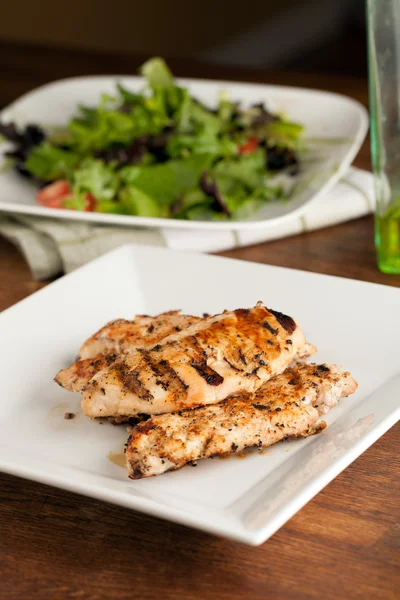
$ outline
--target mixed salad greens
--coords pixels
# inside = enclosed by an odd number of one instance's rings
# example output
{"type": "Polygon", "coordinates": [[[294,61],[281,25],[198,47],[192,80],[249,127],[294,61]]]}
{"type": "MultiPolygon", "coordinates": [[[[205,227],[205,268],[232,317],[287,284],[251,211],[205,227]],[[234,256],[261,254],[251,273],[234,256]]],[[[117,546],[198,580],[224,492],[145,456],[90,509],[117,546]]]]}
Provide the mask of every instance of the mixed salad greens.
{"type": "Polygon", "coordinates": [[[165,62],[159,58],[152,58],[140,68],[146,84],[141,92],[132,92],[118,83],[115,96],[103,94],[97,107],[79,106],[75,117],[62,130],[46,131],[37,125],[29,125],[21,131],[12,123],[0,124],[0,134],[13,144],[13,149],[6,153],[20,174],[33,180],[39,188],[36,199],[39,203],[50,207],[154,217],[167,217],[185,219],[236,219],[248,216],[269,200],[282,197],[284,189],[273,180],[277,171],[292,174],[298,170],[298,151],[302,133],[302,126],[270,112],[261,103],[245,109],[222,94],[215,109],[210,109],[192,96],[186,88],[177,85],[165,62]]]}

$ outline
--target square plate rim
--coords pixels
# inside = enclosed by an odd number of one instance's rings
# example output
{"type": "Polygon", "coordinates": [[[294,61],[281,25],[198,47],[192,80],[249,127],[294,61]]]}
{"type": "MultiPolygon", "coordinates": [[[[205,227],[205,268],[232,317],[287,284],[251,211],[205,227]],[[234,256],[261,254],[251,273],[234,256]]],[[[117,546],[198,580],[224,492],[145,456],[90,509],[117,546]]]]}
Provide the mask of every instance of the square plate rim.
{"type": "MultiPolygon", "coordinates": [[[[215,534],[253,546],[260,545],[272,535],[290,518],[392,426],[398,421],[400,409],[389,412],[380,424],[354,443],[348,452],[331,462],[298,492],[294,499],[284,506],[275,518],[273,524],[269,522],[253,531],[248,530],[235,518],[230,519],[235,527],[228,529],[224,523],[219,524],[184,509],[163,505],[152,499],[143,501],[132,496],[131,500],[120,492],[102,488],[101,483],[93,484],[75,483],[62,474],[50,473],[31,466],[26,467],[13,456],[17,453],[12,449],[10,458],[6,459],[2,456],[2,450],[8,448],[0,443],[0,472],[20,477],[59,488],[138,511],[143,513],[215,534]]],[[[86,270],[90,270],[94,263],[100,263],[113,255],[118,259],[118,255],[142,250],[170,255],[172,253],[181,255],[194,254],[211,261],[229,261],[247,263],[248,261],[226,257],[205,255],[198,252],[187,252],[148,245],[130,243],[112,250],[53,282],[3,311],[0,315],[0,327],[5,316],[22,305],[58,286],[64,285],[86,270]]],[[[395,287],[369,282],[260,263],[249,263],[269,269],[288,272],[299,272],[308,276],[313,276],[370,286],[391,290],[400,295],[400,291],[395,287]]],[[[223,515],[224,508],[212,508],[211,513],[223,515]]],[[[61,471],[73,471],[73,467],[62,467],[61,471]]],[[[365,400],[366,401],[378,390],[373,390],[365,400]]],[[[35,463],[37,458],[27,460],[35,463]]],[[[384,386],[392,381],[388,380],[384,386]]]]}
{"type": "MultiPolygon", "coordinates": [[[[268,84],[217,79],[177,77],[176,82],[187,85],[200,84],[212,87],[219,86],[233,86],[250,88],[256,90],[280,90],[304,94],[317,95],[328,98],[337,98],[356,109],[360,119],[360,123],[357,133],[354,137],[345,159],[341,162],[340,166],[324,185],[305,203],[290,212],[273,218],[256,221],[248,221],[244,220],[227,222],[209,221],[190,221],[161,218],[111,214],[77,212],[71,216],[71,211],[60,209],[54,215],[54,210],[36,205],[23,204],[19,205],[11,202],[0,202],[0,213],[9,213],[21,214],[79,222],[115,225],[127,227],[142,226],[153,228],[164,227],[170,229],[222,231],[244,231],[266,229],[274,227],[289,219],[301,216],[308,208],[331,190],[350,167],[366,136],[369,126],[368,112],[361,102],[343,94],[317,89],[298,86],[268,84]]],[[[135,75],[120,75],[92,75],[62,78],[49,82],[30,90],[14,100],[0,111],[0,118],[6,113],[15,109],[17,104],[28,99],[36,94],[60,85],[99,79],[112,79],[117,80],[127,78],[139,81],[144,81],[143,77],[135,75]]]]}
{"type": "MultiPolygon", "coordinates": [[[[4,459],[1,454],[2,446],[0,444],[0,473],[6,474],[53,487],[141,513],[150,516],[198,530],[252,546],[258,546],[264,543],[331,482],[392,427],[400,420],[400,409],[389,413],[382,422],[367,435],[356,442],[347,453],[335,460],[312,478],[291,501],[281,507],[273,522],[269,522],[251,531],[245,528],[238,519],[231,515],[230,522],[221,524],[206,517],[197,515],[184,509],[162,504],[150,498],[131,497],[113,490],[107,490],[98,483],[74,483],[65,475],[46,473],[39,468],[22,466],[15,457],[4,459]]],[[[224,508],[209,509],[210,513],[224,517],[224,508]]],[[[69,468],[62,471],[73,471],[69,468]]],[[[17,453],[12,449],[12,455],[17,453]]]]}

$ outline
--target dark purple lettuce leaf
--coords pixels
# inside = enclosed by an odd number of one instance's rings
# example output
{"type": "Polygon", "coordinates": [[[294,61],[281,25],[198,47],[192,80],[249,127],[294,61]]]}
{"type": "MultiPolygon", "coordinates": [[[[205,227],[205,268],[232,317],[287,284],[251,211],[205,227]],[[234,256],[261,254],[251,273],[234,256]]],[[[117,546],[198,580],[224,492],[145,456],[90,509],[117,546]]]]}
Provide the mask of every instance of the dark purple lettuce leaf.
{"type": "Polygon", "coordinates": [[[269,123],[275,121],[279,120],[279,117],[266,109],[263,103],[256,104],[252,104],[253,108],[258,108],[258,113],[253,119],[251,125],[252,127],[256,127],[264,125],[269,123]]]}
{"type": "Polygon", "coordinates": [[[220,191],[216,182],[208,180],[208,176],[206,171],[203,171],[200,181],[200,187],[205,194],[213,198],[214,202],[211,208],[217,212],[221,212],[225,214],[229,217],[233,216],[225,203],[223,199],[220,191]]]}
{"type": "Polygon", "coordinates": [[[23,129],[19,130],[15,124],[11,122],[9,123],[0,123],[0,134],[4,136],[8,141],[14,144],[14,148],[11,150],[6,152],[4,155],[14,160],[14,168],[24,177],[33,179],[39,184],[42,183],[32,176],[25,166],[25,162],[33,148],[38,145],[46,139],[46,134],[41,128],[35,125],[28,125],[23,129]]]}
{"type": "Polygon", "coordinates": [[[290,167],[290,174],[294,175],[298,173],[299,169],[298,159],[294,150],[289,148],[284,148],[276,146],[267,147],[267,169],[271,171],[278,171],[290,167]]]}
{"type": "Polygon", "coordinates": [[[103,150],[94,151],[94,157],[102,159],[106,163],[116,162],[120,167],[129,165],[140,164],[145,154],[149,153],[153,154],[156,159],[157,163],[165,162],[169,157],[166,150],[170,135],[169,131],[158,135],[141,136],[135,139],[131,145],[127,146],[116,145],[103,150]]]}
{"type": "Polygon", "coordinates": [[[15,143],[19,143],[21,136],[18,131],[14,123],[1,123],[0,121],[0,135],[2,135],[8,141],[15,143]]]}
{"type": "Polygon", "coordinates": [[[130,146],[113,146],[103,150],[94,151],[94,157],[101,159],[107,164],[115,161],[120,166],[124,166],[132,164],[139,164],[147,150],[147,137],[145,136],[136,139],[130,146]]]}

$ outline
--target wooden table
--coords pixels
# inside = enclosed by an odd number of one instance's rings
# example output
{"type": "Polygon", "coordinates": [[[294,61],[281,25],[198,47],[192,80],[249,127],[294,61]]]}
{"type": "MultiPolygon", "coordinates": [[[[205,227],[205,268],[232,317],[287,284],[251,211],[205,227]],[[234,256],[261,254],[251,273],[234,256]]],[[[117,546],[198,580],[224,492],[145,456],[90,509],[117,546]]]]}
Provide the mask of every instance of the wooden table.
{"type": "MultiPolygon", "coordinates": [[[[216,600],[303,599],[397,599],[400,582],[398,568],[399,466],[400,426],[396,426],[386,434],[261,547],[251,548],[74,494],[0,474],[0,599],[54,600],[61,599],[199,599],[212,598],[216,600]]],[[[223,253],[231,257],[400,286],[400,278],[380,274],[375,265],[371,218],[363,218],[346,224],[282,240],[223,253]]],[[[17,250],[0,238],[0,311],[47,284],[33,281],[17,250]]],[[[82,61],[88,71],[128,72],[123,59],[109,59],[103,70],[96,61],[53,58],[53,64],[63,64],[64,71],[56,74],[51,66],[43,68],[33,82],[31,73],[22,78],[29,68],[15,51],[12,58],[22,73],[16,82],[5,74],[5,90],[19,92],[48,79],[82,72],[82,61]]],[[[283,73],[224,72],[223,77],[319,87],[347,94],[367,103],[366,83],[362,81],[283,73]]],[[[358,166],[369,168],[368,144],[364,144],[356,162],[358,166]]],[[[193,71],[204,76],[208,71],[196,67],[193,71]]],[[[211,75],[221,76],[215,68],[210,70],[211,75]]],[[[183,67],[179,72],[187,75],[188,69],[183,67]]]]}

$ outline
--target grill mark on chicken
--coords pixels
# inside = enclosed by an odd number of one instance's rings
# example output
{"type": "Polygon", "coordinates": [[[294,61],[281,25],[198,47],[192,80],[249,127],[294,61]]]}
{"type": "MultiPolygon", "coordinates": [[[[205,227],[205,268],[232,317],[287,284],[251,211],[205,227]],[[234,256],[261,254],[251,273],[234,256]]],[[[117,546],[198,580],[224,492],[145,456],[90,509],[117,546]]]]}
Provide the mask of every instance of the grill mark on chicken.
{"type": "Polygon", "coordinates": [[[187,337],[185,341],[187,344],[188,355],[191,357],[193,362],[201,363],[206,362],[208,357],[206,351],[199,341],[195,335],[192,335],[187,337]]]}
{"type": "Polygon", "coordinates": [[[113,368],[113,374],[119,378],[125,392],[132,392],[145,401],[153,401],[153,396],[138,376],[141,374],[139,370],[131,370],[124,360],[121,360],[114,363],[113,368]]]}
{"type": "Polygon", "coordinates": [[[205,360],[197,363],[193,361],[189,364],[198,372],[200,376],[204,378],[209,385],[213,386],[217,386],[223,384],[224,378],[211,368],[207,364],[205,360]]]}
{"type": "Polygon", "coordinates": [[[228,364],[231,369],[235,371],[239,372],[243,369],[240,369],[237,367],[225,357],[224,356],[224,361],[228,364]]]}
{"type": "Polygon", "coordinates": [[[264,307],[257,308],[249,313],[243,310],[239,311],[238,320],[238,328],[243,335],[254,343],[256,349],[263,354],[263,359],[267,362],[279,355],[283,341],[283,338],[279,330],[276,326],[277,325],[275,317],[269,313],[264,307]]]}
{"type": "Polygon", "coordinates": [[[239,451],[249,447],[266,447],[284,439],[309,436],[320,431],[327,426],[319,417],[334,406],[340,398],[354,392],[357,385],[349,374],[336,365],[320,369],[312,365],[300,364],[265,383],[256,393],[245,394],[224,401],[214,406],[209,406],[153,417],[144,423],[140,423],[133,429],[127,444],[126,455],[129,474],[132,479],[157,475],[169,470],[173,470],[203,458],[212,457],[239,451]],[[288,384],[295,374],[301,383],[295,389],[288,384]]]}
{"type": "Polygon", "coordinates": [[[56,383],[65,388],[71,391],[82,391],[84,384],[88,381],[98,372],[111,365],[117,359],[117,355],[114,352],[109,354],[100,354],[94,358],[79,360],[69,367],[58,372],[55,378],[56,383]]]}
{"type": "Polygon", "coordinates": [[[91,361],[90,366],[97,370],[104,368],[103,365],[108,366],[112,364],[116,360],[118,355],[115,353],[111,353],[104,355],[100,355],[94,359],[86,359],[91,361]]]}
{"type": "Polygon", "coordinates": [[[272,328],[272,327],[266,320],[263,324],[263,327],[269,330],[272,334],[273,335],[277,335],[275,334],[279,331],[276,329],[272,328]]]}
{"type": "Polygon", "coordinates": [[[238,330],[245,336],[249,338],[261,352],[265,352],[264,348],[267,340],[270,339],[270,334],[275,335],[279,332],[268,323],[268,319],[271,318],[266,308],[262,306],[258,306],[252,311],[248,312],[240,308],[237,312],[238,325],[237,326],[238,330]]]}
{"type": "Polygon", "coordinates": [[[171,394],[173,394],[177,401],[181,400],[185,398],[188,387],[182,380],[176,372],[170,365],[167,360],[162,360],[158,362],[153,360],[151,353],[145,353],[144,358],[155,374],[157,378],[156,383],[171,394]]]}
{"type": "Polygon", "coordinates": [[[165,375],[165,370],[162,370],[157,362],[153,362],[148,352],[142,352],[142,358],[145,363],[150,370],[155,376],[155,381],[156,385],[160,385],[165,391],[168,390],[169,384],[170,376],[166,378],[165,375]]]}
{"type": "MultiPolygon", "coordinates": [[[[198,333],[196,337],[204,349],[209,358],[217,358],[214,350],[214,356],[211,349],[216,349],[221,354],[228,364],[232,366],[235,370],[247,373],[253,372],[260,364],[259,359],[261,355],[265,358],[265,365],[267,361],[267,356],[260,346],[258,336],[250,330],[261,326],[256,319],[252,319],[252,312],[257,310],[257,307],[251,311],[246,311],[246,309],[240,309],[234,312],[235,318],[228,318],[213,324],[211,327],[198,333]],[[246,321],[241,321],[241,315],[245,315],[246,321]]],[[[265,313],[264,306],[261,310],[265,313]]]]}
{"type": "Polygon", "coordinates": [[[238,354],[241,361],[244,365],[245,366],[247,366],[247,362],[246,357],[245,357],[241,348],[238,349],[238,354]]]}
{"type": "Polygon", "coordinates": [[[296,323],[295,322],[291,317],[280,312],[272,309],[268,309],[276,318],[277,320],[284,329],[290,334],[294,331],[296,327],[296,323]]]}
{"type": "Polygon", "coordinates": [[[175,363],[186,363],[191,361],[200,362],[207,360],[207,355],[203,347],[199,342],[196,335],[192,335],[188,330],[188,334],[182,340],[174,335],[172,335],[160,341],[158,345],[150,350],[157,351],[158,353],[157,360],[165,360],[172,361],[175,363]]]}
{"type": "Polygon", "coordinates": [[[58,372],[55,379],[58,384],[68,390],[82,392],[86,385],[94,375],[110,365],[122,354],[141,348],[149,348],[162,339],[176,332],[177,328],[180,330],[201,320],[200,318],[187,315],[182,315],[177,311],[172,311],[153,317],[138,315],[134,321],[127,321],[123,319],[118,319],[106,325],[85,342],[81,348],[81,354],[93,357],[79,359],[71,366],[58,372]],[[106,353],[98,353],[95,357],[92,353],[96,350],[100,350],[106,353]]]}
{"type": "Polygon", "coordinates": [[[165,378],[165,373],[161,370],[157,363],[153,363],[147,354],[143,356],[143,360],[147,363],[149,367],[155,375],[155,384],[161,386],[164,391],[168,390],[170,383],[171,375],[165,378]]]}
{"type": "Polygon", "coordinates": [[[149,390],[154,400],[146,406],[141,401],[141,396],[124,388],[119,391],[119,385],[112,373],[114,365],[100,372],[89,382],[83,395],[82,406],[84,413],[91,417],[102,416],[133,416],[138,413],[158,414],[220,402],[228,396],[256,389],[272,376],[283,371],[296,356],[302,352],[306,343],[301,329],[297,326],[292,336],[293,345],[286,345],[287,333],[272,314],[259,303],[255,308],[228,312],[206,319],[160,341],[157,346],[146,351],[146,361],[138,352],[125,355],[123,360],[133,372],[142,373],[144,369],[149,369],[148,362],[152,364],[152,372],[145,381],[144,377],[139,378],[149,390]],[[153,372],[156,364],[159,370],[168,366],[170,370],[161,377],[153,372]],[[266,321],[278,332],[274,335],[262,325],[266,321]],[[265,341],[273,337],[274,345],[270,347],[265,341]],[[105,389],[106,395],[99,395],[99,386],[105,389]],[[177,390],[171,391],[172,380],[177,390]]]}

